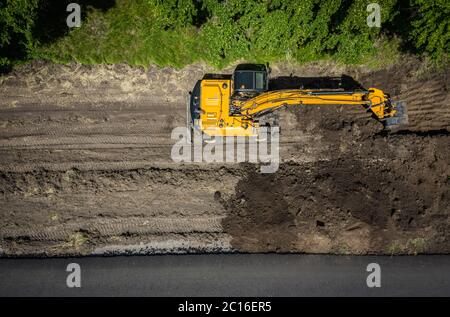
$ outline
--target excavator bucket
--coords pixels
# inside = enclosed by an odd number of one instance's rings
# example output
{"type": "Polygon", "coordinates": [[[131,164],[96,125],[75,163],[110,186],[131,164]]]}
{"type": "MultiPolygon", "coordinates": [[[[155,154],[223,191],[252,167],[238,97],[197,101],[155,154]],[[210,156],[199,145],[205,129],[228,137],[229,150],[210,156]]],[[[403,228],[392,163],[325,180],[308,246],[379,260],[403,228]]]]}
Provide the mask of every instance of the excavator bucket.
{"type": "Polygon", "coordinates": [[[396,112],[395,112],[394,116],[384,119],[384,124],[387,129],[392,130],[396,130],[402,126],[408,124],[408,116],[406,104],[403,100],[398,102],[392,102],[393,107],[396,112]]]}

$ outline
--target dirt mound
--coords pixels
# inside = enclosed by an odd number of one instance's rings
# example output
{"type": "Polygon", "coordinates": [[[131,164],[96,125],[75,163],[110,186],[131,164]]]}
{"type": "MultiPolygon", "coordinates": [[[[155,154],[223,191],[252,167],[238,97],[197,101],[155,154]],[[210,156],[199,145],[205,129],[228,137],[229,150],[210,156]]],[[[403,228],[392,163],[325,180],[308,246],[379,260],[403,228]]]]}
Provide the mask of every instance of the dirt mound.
{"type": "Polygon", "coordinates": [[[248,174],[242,179],[238,183],[236,187],[236,195],[231,201],[223,201],[226,209],[230,211],[229,215],[224,219],[223,224],[224,230],[233,237],[232,244],[235,249],[247,252],[288,252],[295,249],[296,235],[295,214],[290,212],[288,203],[285,199],[286,194],[283,189],[283,185],[286,180],[279,177],[278,174],[262,174],[253,166],[248,165],[243,168],[248,170],[248,174]]]}
{"type": "MultiPolygon", "coordinates": [[[[435,109],[423,112],[431,119],[420,121],[419,101],[426,98],[428,91],[419,89],[410,92],[410,96],[424,94],[421,100],[410,98],[412,124],[395,133],[387,133],[381,124],[359,107],[314,106],[288,109],[281,113],[282,139],[299,140],[294,144],[284,146],[284,162],[278,172],[272,175],[260,174],[250,166],[243,167],[247,174],[236,186],[236,195],[222,203],[229,213],[223,221],[225,231],[232,236],[231,244],[234,248],[248,252],[302,252],[351,254],[446,253],[450,251],[450,120],[445,116],[450,106],[448,102],[448,92],[435,99],[431,96],[427,100],[435,105],[435,109]]],[[[386,88],[401,94],[395,87],[400,87],[393,74],[403,74],[400,80],[408,81],[408,75],[415,69],[409,66],[404,69],[395,68],[382,72],[378,72],[372,77],[374,87],[384,81],[386,88]]],[[[421,87],[446,85],[444,71],[425,81],[421,87]]]]}

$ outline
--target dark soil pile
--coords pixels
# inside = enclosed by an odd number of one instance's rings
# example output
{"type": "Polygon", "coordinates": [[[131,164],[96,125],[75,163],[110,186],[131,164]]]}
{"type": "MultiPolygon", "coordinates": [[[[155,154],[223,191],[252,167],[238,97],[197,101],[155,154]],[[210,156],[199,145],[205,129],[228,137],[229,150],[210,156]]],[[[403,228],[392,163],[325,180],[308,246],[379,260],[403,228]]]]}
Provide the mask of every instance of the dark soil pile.
{"type": "Polygon", "coordinates": [[[302,252],[361,253],[389,253],[450,252],[450,133],[445,130],[424,132],[406,131],[390,134],[383,131],[380,124],[369,118],[353,116],[351,109],[328,108],[319,107],[290,110],[297,120],[299,133],[320,135],[321,159],[314,162],[287,162],[281,165],[279,171],[273,174],[260,174],[256,167],[244,166],[247,174],[236,186],[236,196],[223,204],[230,214],[223,222],[224,230],[233,236],[232,245],[237,249],[248,252],[283,252],[298,251],[302,252]]]}

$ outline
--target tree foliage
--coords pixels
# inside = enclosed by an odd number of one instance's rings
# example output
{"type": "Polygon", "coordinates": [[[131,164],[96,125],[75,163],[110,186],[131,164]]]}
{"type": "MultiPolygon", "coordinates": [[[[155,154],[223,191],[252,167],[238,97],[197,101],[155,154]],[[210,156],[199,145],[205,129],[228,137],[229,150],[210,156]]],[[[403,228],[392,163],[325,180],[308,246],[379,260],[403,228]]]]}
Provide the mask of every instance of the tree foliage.
{"type": "Polygon", "coordinates": [[[450,48],[450,2],[446,0],[437,0],[433,1],[425,0],[412,0],[416,10],[416,14],[412,22],[412,29],[410,34],[410,38],[414,43],[416,48],[421,52],[425,52],[429,54],[435,59],[441,59],[449,56],[450,48]]]}
{"type": "MultiPolygon", "coordinates": [[[[450,2],[443,0],[376,0],[381,8],[381,28],[367,26],[367,5],[374,1],[364,0],[185,0],[116,0],[108,10],[94,10],[84,17],[83,26],[55,39],[49,44],[40,43],[32,32],[40,27],[36,12],[53,0],[0,0],[0,62],[4,65],[12,61],[33,57],[50,58],[60,62],[74,59],[84,62],[116,62],[125,61],[132,64],[143,65],[154,62],[161,65],[182,65],[196,61],[203,60],[220,67],[239,59],[258,61],[268,61],[290,59],[300,62],[329,58],[345,63],[352,64],[365,62],[370,57],[383,55],[383,50],[398,49],[392,43],[402,41],[404,47],[414,47],[417,54],[425,54],[436,60],[448,58],[450,29],[450,2]],[[406,26],[401,32],[395,28],[401,22],[406,26]]],[[[112,0],[91,1],[80,0],[84,9],[91,2],[99,3],[112,0]]],[[[64,20],[66,11],[58,9],[62,15],[59,20],[64,20]]]]}
{"type": "Polygon", "coordinates": [[[2,0],[0,3],[0,68],[9,66],[11,61],[17,58],[23,58],[33,49],[33,37],[32,32],[34,25],[38,0],[2,0]]]}

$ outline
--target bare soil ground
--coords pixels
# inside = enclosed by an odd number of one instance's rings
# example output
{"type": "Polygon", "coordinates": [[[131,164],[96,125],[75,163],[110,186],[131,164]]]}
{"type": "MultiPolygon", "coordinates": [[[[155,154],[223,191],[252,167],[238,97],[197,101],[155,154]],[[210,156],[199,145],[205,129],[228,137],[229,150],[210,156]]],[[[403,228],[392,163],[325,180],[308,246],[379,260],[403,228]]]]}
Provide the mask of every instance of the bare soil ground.
{"type": "Polygon", "coordinates": [[[355,254],[450,253],[450,88],[449,71],[432,72],[416,60],[406,58],[402,63],[389,69],[373,72],[362,67],[350,68],[323,62],[304,66],[272,65],[271,84],[274,88],[286,87],[313,77],[348,75],[364,86],[381,88],[408,105],[409,125],[394,133],[386,133],[380,123],[359,107],[338,106],[291,108],[280,111],[282,129],[280,154],[282,161],[279,171],[273,174],[260,174],[258,166],[246,163],[235,164],[175,163],[170,159],[172,128],[185,125],[187,93],[203,74],[212,70],[199,64],[181,70],[152,68],[145,70],[122,65],[106,66],[57,65],[38,62],[24,66],[0,78],[0,253],[6,256],[162,253],[173,252],[297,252],[355,254]]]}

